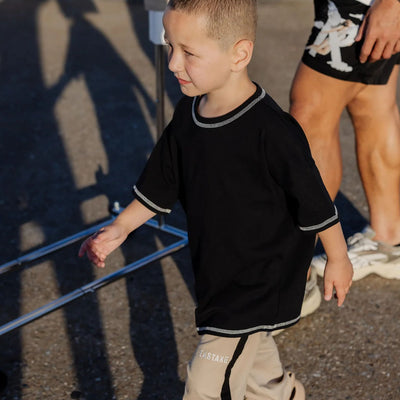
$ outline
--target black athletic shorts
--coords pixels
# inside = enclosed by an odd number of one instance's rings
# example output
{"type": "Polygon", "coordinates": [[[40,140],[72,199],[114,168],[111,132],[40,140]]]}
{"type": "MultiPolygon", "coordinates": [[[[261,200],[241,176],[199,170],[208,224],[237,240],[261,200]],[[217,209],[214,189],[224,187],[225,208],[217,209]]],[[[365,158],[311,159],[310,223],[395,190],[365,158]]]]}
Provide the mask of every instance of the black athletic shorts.
{"type": "Polygon", "coordinates": [[[360,63],[359,58],[362,43],[354,41],[362,21],[369,7],[366,3],[370,0],[321,0],[314,0],[315,16],[314,24],[302,58],[303,63],[315,70],[324,74],[338,79],[369,84],[386,84],[395,64],[400,64],[400,53],[393,55],[390,59],[373,62],[360,63]]]}

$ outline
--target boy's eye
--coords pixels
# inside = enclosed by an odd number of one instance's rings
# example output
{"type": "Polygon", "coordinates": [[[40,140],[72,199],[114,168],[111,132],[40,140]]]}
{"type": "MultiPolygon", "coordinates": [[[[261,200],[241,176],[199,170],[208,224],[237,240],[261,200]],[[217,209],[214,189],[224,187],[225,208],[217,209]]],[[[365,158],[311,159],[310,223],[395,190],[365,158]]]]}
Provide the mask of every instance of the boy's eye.
{"type": "Polygon", "coordinates": [[[195,54],[190,53],[190,52],[185,50],[185,52],[184,50],[185,55],[189,56],[193,56],[195,54]]]}

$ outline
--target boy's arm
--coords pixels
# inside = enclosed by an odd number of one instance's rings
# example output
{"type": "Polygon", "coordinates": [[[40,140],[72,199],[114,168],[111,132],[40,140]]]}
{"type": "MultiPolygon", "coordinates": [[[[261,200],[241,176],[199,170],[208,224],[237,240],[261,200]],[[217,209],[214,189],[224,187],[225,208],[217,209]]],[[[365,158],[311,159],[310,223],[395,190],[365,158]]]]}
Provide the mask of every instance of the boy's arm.
{"type": "Polygon", "coordinates": [[[333,288],[335,288],[338,303],[338,307],[342,305],[352,283],[353,269],[347,253],[347,246],[343,234],[340,223],[338,223],[323,231],[319,232],[319,236],[327,256],[327,261],[324,276],[324,297],[327,301],[331,300],[333,293],[333,288]]]}
{"type": "Polygon", "coordinates": [[[81,257],[86,253],[90,261],[99,267],[104,267],[106,257],[114,250],[122,244],[129,234],[155,215],[155,213],[148,209],[137,200],[134,200],[125,208],[111,224],[101,229],[93,235],[88,238],[81,246],[79,252],[79,256],[81,257]]]}

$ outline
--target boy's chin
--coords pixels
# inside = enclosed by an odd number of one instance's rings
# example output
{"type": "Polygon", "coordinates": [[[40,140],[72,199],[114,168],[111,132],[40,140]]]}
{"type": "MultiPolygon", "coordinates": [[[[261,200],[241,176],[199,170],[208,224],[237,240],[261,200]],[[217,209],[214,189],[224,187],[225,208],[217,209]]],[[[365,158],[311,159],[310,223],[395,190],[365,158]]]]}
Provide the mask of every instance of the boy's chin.
{"type": "Polygon", "coordinates": [[[189,97],[194,97],[203,95],[204,93],[201,92],[193,88],[189,88],[185,86],[181,85],[180,86],[181,92],[185,95],[189,97]]]}

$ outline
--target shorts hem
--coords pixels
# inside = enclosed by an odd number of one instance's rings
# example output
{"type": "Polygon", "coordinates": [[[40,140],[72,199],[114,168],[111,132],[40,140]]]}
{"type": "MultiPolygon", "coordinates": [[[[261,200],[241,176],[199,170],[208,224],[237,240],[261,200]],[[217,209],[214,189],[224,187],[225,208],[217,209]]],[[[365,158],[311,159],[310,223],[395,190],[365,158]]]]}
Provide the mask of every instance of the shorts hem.
{"type": "Polygon", "coordinates": [[[302,60],[301,60],[303,64],[317,72],[318,72],[328,77],[339,80],[344,81],[356,83],[360,83],[366,85],[386,85],[389,79],[390,75],[388,75],[386,79],[375,79],[367,77],[359,77],[349,76],[344,73],[340,73],[340,71],[329,70],[329,72],[324,68],[320,68],[320,65],[316,65],[314,62],[310,61],[308,57],[303,56],[302,60]]]}

